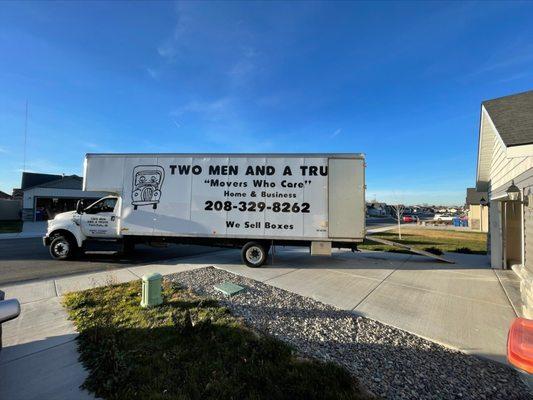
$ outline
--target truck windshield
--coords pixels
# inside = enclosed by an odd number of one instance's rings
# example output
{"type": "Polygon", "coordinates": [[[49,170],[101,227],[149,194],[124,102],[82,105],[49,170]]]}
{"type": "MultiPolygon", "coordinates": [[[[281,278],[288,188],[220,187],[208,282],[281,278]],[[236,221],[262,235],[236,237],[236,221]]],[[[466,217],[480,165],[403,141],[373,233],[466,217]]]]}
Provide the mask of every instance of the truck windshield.
{"type": "Polygon", "coordinates": [[[116,198],[104,198],[94,203],[85,209],[85,213],[90,214],[94,214],[106,212],[113,212],[116,204],[117,200],[116,198]]]}

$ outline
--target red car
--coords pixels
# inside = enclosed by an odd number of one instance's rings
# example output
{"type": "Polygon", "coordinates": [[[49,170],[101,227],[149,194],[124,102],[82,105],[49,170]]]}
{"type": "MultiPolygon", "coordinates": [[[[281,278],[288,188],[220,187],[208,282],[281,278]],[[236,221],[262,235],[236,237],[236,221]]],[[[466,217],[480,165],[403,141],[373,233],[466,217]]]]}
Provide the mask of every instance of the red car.
{"type": "Polygon", "coordinates": [[[406,223],[411,223],[416,222],[417,218],[411,215],[404,215],[402,219],[403,222],[406,223]]]}

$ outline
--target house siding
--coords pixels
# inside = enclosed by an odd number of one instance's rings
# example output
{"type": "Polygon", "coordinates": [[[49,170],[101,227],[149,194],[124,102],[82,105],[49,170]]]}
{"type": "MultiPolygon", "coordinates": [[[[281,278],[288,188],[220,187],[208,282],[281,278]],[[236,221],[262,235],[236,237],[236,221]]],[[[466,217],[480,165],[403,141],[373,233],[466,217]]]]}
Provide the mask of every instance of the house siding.
{"type": "MultiPolygon", "coordinates": [[[[524,263],[522,268],[520,268],[516,271],[520,278],[520,286],[522,305],[522,313],[526,318],[533,319],[533,205],[530,206],[524,206],[524,263]]],[[[533,195],[533,186],[524,187],[524,196],[533,195]]]]}
{"type": "MultiPolygon", "coordinates": [[[[516,157],[508,157],[507,149],[493,125],[489,115],[483,110],[484,115],[481,122],[482,136],[489,139],[483,149],[488,150],[492,146],[490,154],[490,166],[486,179],[487,183],[488,197],[492,200],[489,215],[490,220],[489,245],[491,256],[491,264],[493,268],[503,268],[502,255],[500,224],[502,211],[505,207],[505,203],[493,200],[505,197],[507,188],[511,185],[512,180],[522,190],[523,196],[533,195],[533,154],[516,157]]],[[[533,199],[531,205],[520,205],[523,221],[523,237],[522,264],[514,265],[513,269],[520,278],[520,287],[522,306],[522,316],[533,319],[533,199]]],[[[520,236],[513,242],[520,241],[520,236]]],[[[484,159],[484,167],[488,165],[484,159]]]]}
{"type": "Polygon", "coordinates": [[[474,230],[478,230],[484,232],[488,232],[489,216],[488,207],[479,205],[470,205],[468,215],[469,227],[474,230]]]}
{"type": "Polygon", "coordinates": [[[495,131],[492,126],[490,118],[482,106],[481,116],[480,143],[478,165],[478,174],[477,191],[485,191],[487,190],[485,186],[489,179],[489,175],[491,162],[491,158],[489,156],[493,150],[496,137],[495,136],[495,131]]]}
{"type": "MultiPolygon", "coordinates": [[[[527,318],[533,319],[533,201],[529,204],[525,205],[521,205],[523,221],[523,264],[512,267],[520,279],[520,288],[522,307],[522,315],[527,318]]],[[[533,195],[533,167],[519,174],[513,174],[512,178],[517,186],[521,189],[524,198],[533,195]]],[[[508,179],[505,184],[501,186],[493,192],[495,196],[502,196],[510,183],[510,179],[508,179]]],[[[491,242],[491,248],[497,244],[491,242]]]]}

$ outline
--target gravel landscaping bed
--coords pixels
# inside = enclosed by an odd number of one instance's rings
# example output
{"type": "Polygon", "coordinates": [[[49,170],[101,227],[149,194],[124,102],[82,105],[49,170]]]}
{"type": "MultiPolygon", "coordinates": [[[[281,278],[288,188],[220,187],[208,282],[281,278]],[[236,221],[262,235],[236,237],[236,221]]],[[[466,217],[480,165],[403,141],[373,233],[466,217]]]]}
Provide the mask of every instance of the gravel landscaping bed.
{"type": "Polygon", "coordinates": [[[442,346],[396,328],[333,307],[308,298],[221,270],[209,267],[172,275],[165,278],[191,289],[197,293],[215,298],[228,307],[234,314],[243,318],[249,326],[289,343],[304,355],[341,364],[351,372],[374,394],[389,399],[532,399],[531,395],[514,370],[498,363],[468,355],[442,346]],[[229,298],[213,289],[213,284],[229,281],[245,287],[246,291],[229,298]]]}

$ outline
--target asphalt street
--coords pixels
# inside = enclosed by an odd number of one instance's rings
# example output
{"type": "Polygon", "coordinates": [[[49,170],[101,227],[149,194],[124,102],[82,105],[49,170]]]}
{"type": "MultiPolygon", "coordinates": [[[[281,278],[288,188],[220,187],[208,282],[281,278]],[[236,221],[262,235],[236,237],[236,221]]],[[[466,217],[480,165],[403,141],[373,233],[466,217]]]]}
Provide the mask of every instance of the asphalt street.
{"type": "Polygon", "coordinates": [[[377,218],[367,219],[366,221],[366,225],[367,229],[373,229],[378,228],[395,225],[396,224],[396,220],[394,218],[390,217],[385,217],[383,218],[377,218]]]}
{"type": "MultiPolygon", "coordinates": [[[[18,282],[55,277],[87,272],[110,270],[134,265],[151,263],[167,259],[183,257],[220,250],[216,248],[190,245],[177,245],[171,244],[165,248],[154,248],[142,245],[138,245],[135,252],[130,255],[114,255],[92,254],[82,255],[73,260],[63,261],[54,260],[50,256],[47,248],[43,246],[41,238],[20,238],[16,239],[6,239],[0,240],[0,285],[4,285],[18,282]]],[[[390,226],[396,223],[393,218],[368,219],[366,223],[368,229],[390,226]]]]}
{"type": "Polygon", "coordinates": [[[0,240],[0,287],[9,283],[48,278],[87,272],[108,270],[159,261],[174,258],[184,257],[219,250],[211,247],[188,245],[175,245],[171,244],[165,248],[154,248],[142,245],[136,246],[135,252],[128,256],[120,255],[109,255],[97,254],[83,255],[73,260],[63,261],[58,261],[51,258],[47,249],[43,244],[41,238],[24,238],[22,239],[6,239],[0,240]]]}

